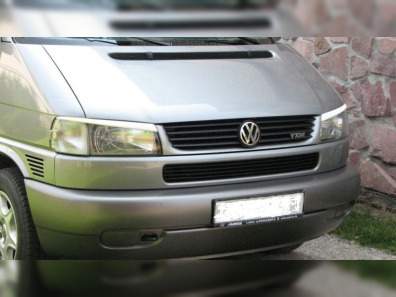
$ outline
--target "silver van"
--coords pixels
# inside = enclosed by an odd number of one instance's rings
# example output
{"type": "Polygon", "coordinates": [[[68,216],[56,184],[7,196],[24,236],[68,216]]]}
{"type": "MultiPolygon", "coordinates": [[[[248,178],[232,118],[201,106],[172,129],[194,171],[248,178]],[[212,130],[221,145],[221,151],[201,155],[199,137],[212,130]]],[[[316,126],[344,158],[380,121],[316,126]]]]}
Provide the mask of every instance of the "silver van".
{"type": "Polygon", "coordinates": [[[347,166],[348,151],[346,107],[337,93],[313,67],[288,46],[275,43],[271,38],[1,38],[0,50],[0,258],[5,259],[28,259],[45,257],[84,259],[154,259],[215,257],[269,250],[290,250],[337,227],[349,213],[359,192],[360,182],[357,170],[347,166]]]}

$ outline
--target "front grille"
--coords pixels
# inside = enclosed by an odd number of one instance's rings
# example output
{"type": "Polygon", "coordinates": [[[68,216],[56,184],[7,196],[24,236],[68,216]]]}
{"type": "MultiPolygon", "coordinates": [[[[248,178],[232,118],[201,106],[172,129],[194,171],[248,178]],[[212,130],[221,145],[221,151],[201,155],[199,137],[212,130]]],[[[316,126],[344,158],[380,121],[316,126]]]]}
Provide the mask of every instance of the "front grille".
{"type": "Polygon", "coordinates": [[[216,162],[210,163],[187,164],[169,165],[164,166],[163,175],[164,181],[168,183],[191,182],[205,181],[225,179],[231,179],[249,177],[262,176],[275,174],[290,173],[308,170],[312,170],[317,166],[320,154],[316,153],[309,154],[281,157],[270,158],[241,161],[216,162]]]}
{"type": "Polygon", "coordinates": [[[247,120],[255,122],[260,127],[261,137],[258,146],[265,146],[281,144],[292,144],[301,142],[311,138],[314,126],[315,116],[310,115],[308,116],[270,117],[271,118],[239,119],[192,122],[172,123],[163,125],[169,140],[173,147],[182,150],[196,150],[211,149],[238,148],[242,147],[239,137],[239,131],[242,124],[247,120]],[[302,137],[293,137],[297,134],[302,137]]]}

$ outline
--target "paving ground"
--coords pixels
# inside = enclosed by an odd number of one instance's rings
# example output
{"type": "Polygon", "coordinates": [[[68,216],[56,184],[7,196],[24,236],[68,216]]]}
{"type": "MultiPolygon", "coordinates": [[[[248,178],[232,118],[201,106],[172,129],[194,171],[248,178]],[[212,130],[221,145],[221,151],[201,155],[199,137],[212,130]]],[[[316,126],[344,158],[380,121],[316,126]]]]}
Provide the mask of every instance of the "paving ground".
{"type": "Polygon", "coordinates": [[[307,242],[293,252],[284,254],[260,254],[256,256],[261,259],[300,260],[396,260],[396,256],[378,249],[363,247],[357,244],[340,238],[334,235],[325,235],[317,239],[307,242]]]}
{"type": "MultiPolygon", "coordinates": [[[[275,290],[270,292],[266,292],[265,296],[278,297],[336,297],[340,296],[357,297],[392,297],[396,296],[396,291],[385,285],[369,279],[363,279],[354,273],[347,271],[332,263],[323,263],[305,273],[297,282],[294,286],[287,288],[278,288],[275,290]]],[[[259,294],[256,296],[264,296],[264,295],[259,294]]]]}

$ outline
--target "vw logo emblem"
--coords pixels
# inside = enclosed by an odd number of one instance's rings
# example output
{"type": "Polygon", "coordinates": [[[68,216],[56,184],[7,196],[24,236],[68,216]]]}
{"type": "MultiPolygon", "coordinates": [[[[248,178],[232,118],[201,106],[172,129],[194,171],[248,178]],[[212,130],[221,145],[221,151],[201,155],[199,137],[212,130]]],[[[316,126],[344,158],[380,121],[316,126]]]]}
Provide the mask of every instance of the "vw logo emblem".
{"type": "Polygon", "coordinates": [[[243,123],[240,129],[240,139],[242,144],[246,147],[255,147],[258,143],[260,139],[260,129],[259,127],[256,123],[248,121],[244,123],[243,123]]]}

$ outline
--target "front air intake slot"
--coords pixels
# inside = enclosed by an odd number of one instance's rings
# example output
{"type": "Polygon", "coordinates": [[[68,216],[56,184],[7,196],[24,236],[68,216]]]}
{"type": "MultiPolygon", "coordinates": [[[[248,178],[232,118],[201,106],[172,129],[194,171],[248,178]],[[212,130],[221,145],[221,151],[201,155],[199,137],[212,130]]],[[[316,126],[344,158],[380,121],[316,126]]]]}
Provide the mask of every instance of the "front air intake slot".
{"type": "Polygon", "coordinates": [[[240,51],[220,52],[215,52],[151,52],[129,53],[110,53],[109,56],[116,60],[201,60],[224,59],[266,59],[274,57],[270,51],[240,51]]]}
{"type": "Polygon", "coordinates": [[[163,169],[163,177],[165,182],[171,183],[196,182],[218,180],[234,179],[281,174],[300,172],[309,170],[313,170],[317,167],[319,160],[319,153],[308,154],[287,156],[237,161],[214,162],[202,163],[180,164],[173,164],[165,165],[163,169]]]}
{"type": "Polygon", "coordinates": [[[26,158],[32,175],[39,177],[44,178],[44,160],[40,158],[29,155],[26,155],[26,158]]]}

